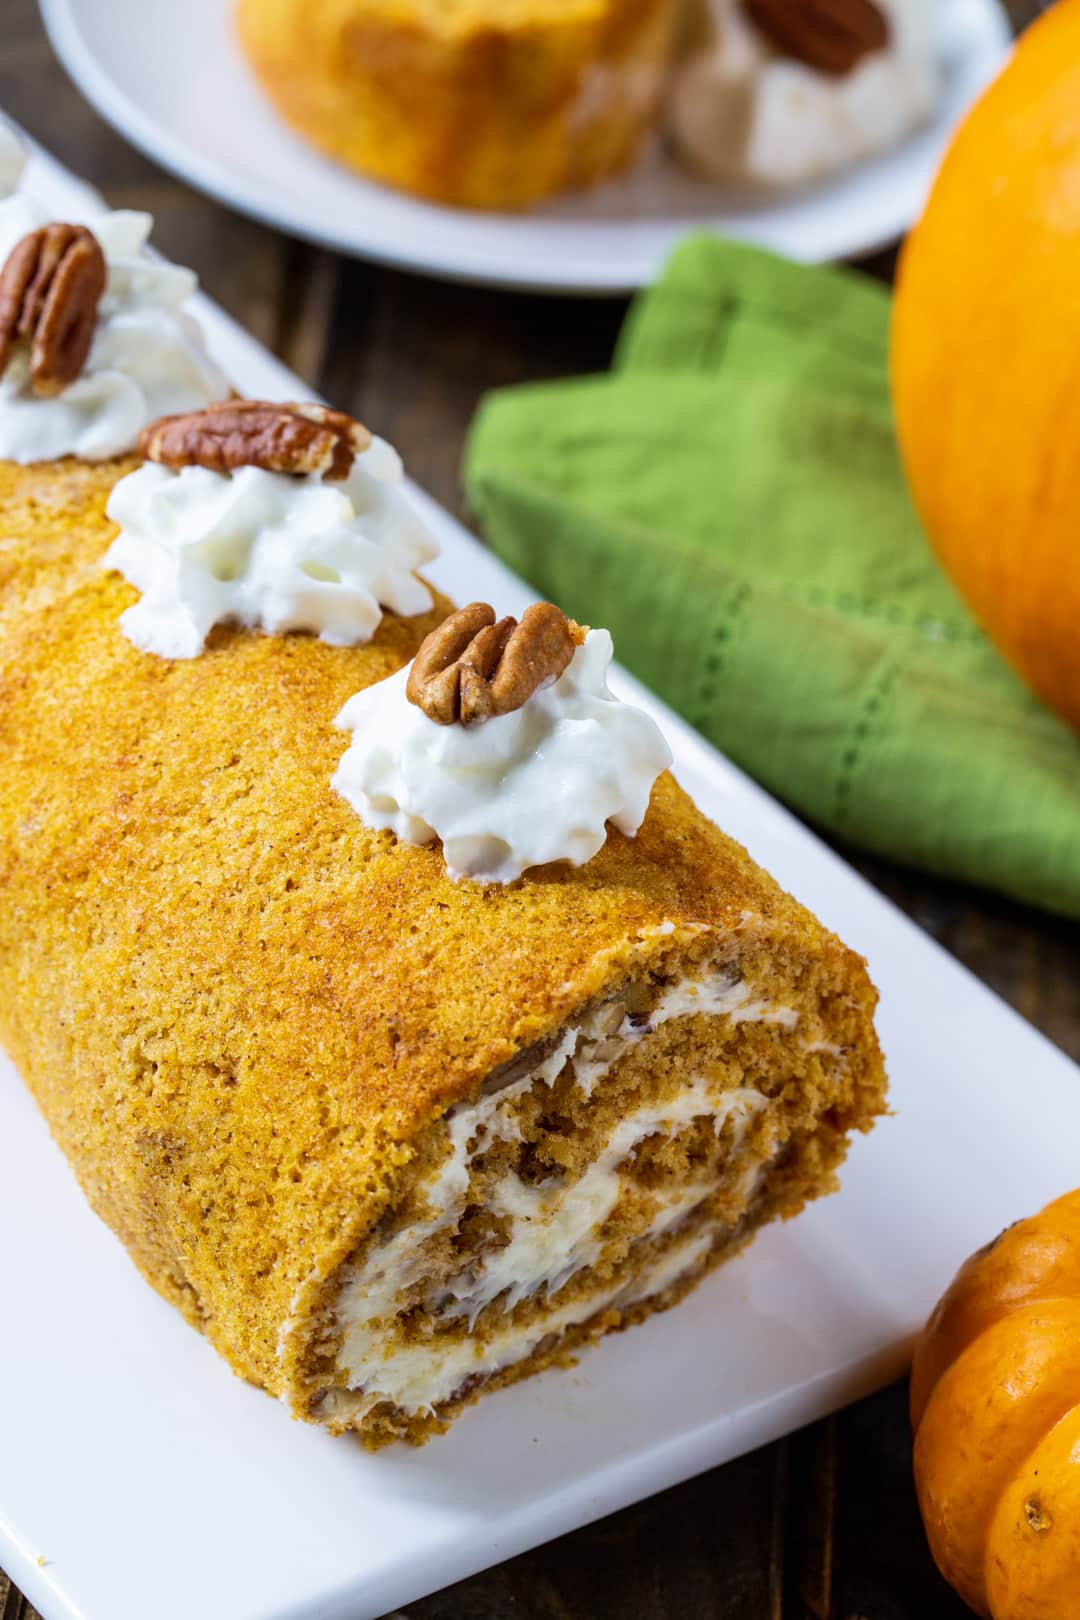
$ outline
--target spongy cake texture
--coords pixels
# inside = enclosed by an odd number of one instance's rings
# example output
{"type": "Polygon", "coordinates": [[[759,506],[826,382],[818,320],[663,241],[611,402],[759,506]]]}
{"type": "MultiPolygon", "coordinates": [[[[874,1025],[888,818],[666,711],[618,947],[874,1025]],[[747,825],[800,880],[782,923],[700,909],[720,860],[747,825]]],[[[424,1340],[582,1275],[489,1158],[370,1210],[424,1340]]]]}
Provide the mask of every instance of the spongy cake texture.
{"type": "MultiPolygon", "coordinates": [[[[450,881],[437,846],[417,850],[367,830],[329,784],[348,739],[331,724],[349,695],[405,663],[448,606],[411,621],[387,615],[370,647],[335,650],[306,635],[279,637],[219,627],[201,658],[174,663],[137,652],[116,626],[134,591],[99,565],[114,534],[103,504],[125,462],[91,468],[71,462],[26,469],[0,464],[0,1032],[96,1210],[118,1234],[149,1281],[209,1336],[237,1371],[317,1417],[328,1322],[341,1270],[443,1151],[445,1109],[478,1096],[487,1077],[629,983],[658,986],[717,959],[807,1015],[796,1103],[829,1136],[801,1182],[766,1212],[787,1212],[829,1184],[849,1129],[867,1126],[883,1106],[884,1074],[871,1022],[875,998],[862,963],[698,812],[669,775],[661,778],[637,840],[612,832],[602,853],[581,870],[541,869],[506,889],[450,881]],[[844,1055],[829,1072],[817,1048],[844,1055]]],[[[762,1030],[759,1067],[787,1077],[781,1031],[762,1030]]]]}
{"type": "Polygon", "coordinates": [[[336,0],[313,7],[304,0],[238,0],[236,19],[240,39],[264,89],[289,123],[329,154],[376,178],[438,200],[481,208],[517,208],[567,187],[591,184],[628,164],[654,119],[669,51],[676,0],[336,0]]]}

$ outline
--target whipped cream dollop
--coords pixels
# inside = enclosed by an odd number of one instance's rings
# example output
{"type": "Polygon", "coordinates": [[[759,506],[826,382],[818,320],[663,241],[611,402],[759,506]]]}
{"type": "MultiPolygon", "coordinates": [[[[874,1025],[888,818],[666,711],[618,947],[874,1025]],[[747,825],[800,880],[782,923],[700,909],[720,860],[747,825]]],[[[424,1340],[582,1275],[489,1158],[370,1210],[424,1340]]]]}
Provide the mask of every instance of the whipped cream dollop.
{"type": "Polygon", "coordinates": [[[0,199],[8,196],[17,186],[26,162],[25,149],[13,130],[4,120],[0,117],[0,199]]]}
{"type": "Polygon", "coordinates": [[[226,475],[193,465],[176,471],[150,461],[115,485],[105,510],[121,531],[103,560],[143,594],[120,618],[123,633],[140,649],[167,658],[195,658],[214,624],[232,622],[273,633],[304,629],[339,647],[370,641],[386,607],[405,616],[429,611],[433,596],[412,570],[436,557],[439,550],[399,486],[404,475],[399,457],[387,443],[375,437],[369,449],[357,456],[346,480],[329,482],[316,475],[297,477],[246,466],[226,475]]]}
{"type": "MultiPolygon", "coordinates": [[[[229,383],[207,354],[200,330],[183,306],[198,285],[194,272],[149,258],[144,249],[153,223],[150,214],[117,210],[89,222],[107,263],[107,286],[99,306],[92,346],[81,376],[58,395],[42,398],[31,391],[29,349],[25,340],[18,343],[0,381],[0,458],[26,463],[75,455],[87,460],[107,459],[133,449],[139,432],[159,416],[200,408],[228,396],[229,383]]],[[[23,237],[51,221],[51,215],[25,193],[18,193],[0,201],[0,265],[23,237]]]]}
{"type": "Polygon", "coordinates": [[[940,73],[928,0],[876,0],[890,27],[888,48],[868,55],[847,75],[829,75],[781,54],[749,20],[740,0],[702,0],[698,45],[675,76],[669,121],[676,150],[689,166],[709,179],[757,187],[783,188],[803,185],[887,150],[929,119],[940,91],[940,73]]]}
{"type": "Polygon", "coordinates": [[[536,691],[520,708],[472,728],[435,723],[406,698],[407,669],[353,696],[335,723],[354,734],[332,783],[369,828],[392,831],[404,842],[421,845],[440,838],[449,873],[487,883],[510,883],[532,867],[563,860],[579,867],[604,846],[608,822],[633,837],[644,819],[655,779],[672,763],[671,750],[651,717],[613,697],[606,680],[614,649],[608,631],[590,630],[560,678],[536,691]]]}

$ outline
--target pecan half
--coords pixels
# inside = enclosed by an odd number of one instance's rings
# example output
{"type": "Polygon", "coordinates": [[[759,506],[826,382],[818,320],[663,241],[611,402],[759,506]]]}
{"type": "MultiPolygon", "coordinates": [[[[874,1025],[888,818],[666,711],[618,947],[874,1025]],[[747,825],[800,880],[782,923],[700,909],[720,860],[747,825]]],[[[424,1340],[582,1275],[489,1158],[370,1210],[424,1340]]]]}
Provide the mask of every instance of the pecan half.
{"type": "Polygon", "coordinates": [[[532,604],[519,622],[510,616],[496,622],[494,611],[488,604],[475,603],[449,616],[422,644],[411,666],[406,688],[407,698],[437,724],[475,727],[495,716],[517,711],[544,684],[562,674],[575,654],[579,635],[561,610],[549,603],[532,604]]]}
{"type": "Polygon", "coordinates": [[[743,0],[743,8],[750,19],[779,51],[827,75],[843,76],[851,72],[865,56],[887,48],[891,37],[888,17],[873,0],[743,0]]]}
{"type": "Polygon", "coordinates": [[[138,449],[143,458],[175,468],[199,466],[218,472],[228,472],[247,466],[298,476],[321,473],[328,482],[347,478],[356,455],[368,449],[373,441],[369,430],[346,414],[320,405],[305,403],[280,404],[249,400],[227,400],[196,412],[165,417],[148,425],[139,436],[138,449]]]}
{"type": "Polygon", "coordinates": [[[26,337],[30,343],[30,386],[37,395],[56,396],[79,377],[89,354],[100,300],[106,285],[106,263],[100,246],[88,228],[53,222],[23,237],[13,248],[0,271],[0,375],[7,367],[15,340],[26,337]]]}

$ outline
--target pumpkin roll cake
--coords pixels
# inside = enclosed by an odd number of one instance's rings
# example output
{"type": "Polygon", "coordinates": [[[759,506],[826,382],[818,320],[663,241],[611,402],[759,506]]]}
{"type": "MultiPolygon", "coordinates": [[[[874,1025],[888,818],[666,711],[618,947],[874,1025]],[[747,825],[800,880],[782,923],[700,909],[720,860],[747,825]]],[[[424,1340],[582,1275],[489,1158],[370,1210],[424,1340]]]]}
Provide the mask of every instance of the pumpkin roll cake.
{"type": "Polygon", "coordinates": [[[655,121],[669,60],[677,0],[313,0],[238,0],[235,23],[246,55],[275,107],[298,132],[333,157],[381,181],[441,202],[490,209],[519,209],[566,188],[592,184],[626,167],[655,121]]]}
{"type": "Polygon", "coordinates": [[[351,419],[324,407],[205,400],[137,428],[133,454],[26,453],[69,432],[109,448],[100,412],[63,407],[65,392],[88,382],[121,275],[101,266],[80,235],[11,246],[0,280],[0,337],[10,348],[0,398],[0,972],[0,1032],[90,1200],[149,1280],[244,1375],[331,1431],[357,1430],[367,1444],[426,1439],[478,1395],[567,1357],[588,1340],[669,1305],[766,1222],[831,1189],[850,1136],[883,1112],[885,1084],[866,967],[697,810],[667,770],[671,757],[655,723],[608,691],[611,638],[538,603],[515,622],[478,603],[455,613],[416,574],[436,550],[402,495],[394,452],[351,419]],[[84,332],[72,352],[50,340],[49,300],[84,332]]]}

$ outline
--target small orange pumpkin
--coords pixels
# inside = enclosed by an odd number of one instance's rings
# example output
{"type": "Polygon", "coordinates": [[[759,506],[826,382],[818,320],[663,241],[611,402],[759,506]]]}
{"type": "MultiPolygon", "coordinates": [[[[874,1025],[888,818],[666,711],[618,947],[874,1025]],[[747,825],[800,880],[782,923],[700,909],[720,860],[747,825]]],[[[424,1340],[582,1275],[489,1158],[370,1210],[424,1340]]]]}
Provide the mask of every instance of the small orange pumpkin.
{"type": "Polygon", "coordinates": [[[1031,687],[1080,728],[1080,206],[1080,0],[1059,0],[1022,37],[1009,64],[962,124],[951,146],[924,213],[901,255],[893,317],[892,366],[895,413],[901,452],[917,509],[937,554],[986,632],[1031,687]]]}
{"type": "Polygon", "coordinates": [[[931,1550],[941,1572],[975,1612],[992,1620],[1069,1620],[1080,1615],[1080,1194],[1077,1190],[1010,1229],[965,1264],[933,1313],[917,1347],[911,1385],[916,1487],[931,1550]]]}

